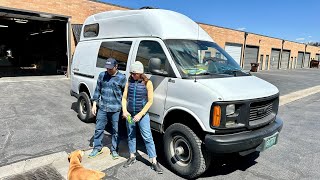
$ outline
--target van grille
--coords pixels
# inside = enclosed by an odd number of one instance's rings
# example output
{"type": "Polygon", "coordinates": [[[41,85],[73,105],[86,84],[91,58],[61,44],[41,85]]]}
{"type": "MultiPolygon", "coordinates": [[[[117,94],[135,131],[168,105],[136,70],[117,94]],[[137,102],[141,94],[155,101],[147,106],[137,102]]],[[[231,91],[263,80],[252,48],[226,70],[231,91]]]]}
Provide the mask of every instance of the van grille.
{"type": "Polygon", "coordinates": [[[260,124],[264,124],[267,122],[272,120],[275,115],[275,113],[273,113],[273,105],[275,101],[275,99],[272,99],[270,100],[258,102],[255,102],[250,105],[250,109],[249,124],[251,126],[260,124]]]}

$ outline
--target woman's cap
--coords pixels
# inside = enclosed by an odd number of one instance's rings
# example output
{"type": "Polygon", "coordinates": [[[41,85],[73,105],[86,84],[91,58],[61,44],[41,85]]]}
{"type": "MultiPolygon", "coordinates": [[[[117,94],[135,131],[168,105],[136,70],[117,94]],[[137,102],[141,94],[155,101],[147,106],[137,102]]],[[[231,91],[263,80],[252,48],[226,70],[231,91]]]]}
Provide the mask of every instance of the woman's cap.
{"type": "Polygon", "coordinates": [[[144,73],[144,69],[143,64],[139,61],[134,62],[132,65],[131,63],[130,72],[133,73],[138,73],[143,74],[144,73]]]}

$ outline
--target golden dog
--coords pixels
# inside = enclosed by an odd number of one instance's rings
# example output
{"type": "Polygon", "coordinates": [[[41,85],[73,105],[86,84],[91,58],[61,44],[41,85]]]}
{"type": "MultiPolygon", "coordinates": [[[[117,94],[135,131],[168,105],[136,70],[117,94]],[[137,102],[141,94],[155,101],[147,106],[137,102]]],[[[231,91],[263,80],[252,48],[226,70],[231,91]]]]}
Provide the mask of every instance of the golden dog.
{"type": "Polygon", "coordinates": [[[81,164],[82,158],[84,154],[84,151],[78,150],[73,152],[69,155],[68,159],[70,163],[68,174],[68,180],[99,180],[103,178],[106,174],[102,172],[93,170],[85,169],[81,164]]]}

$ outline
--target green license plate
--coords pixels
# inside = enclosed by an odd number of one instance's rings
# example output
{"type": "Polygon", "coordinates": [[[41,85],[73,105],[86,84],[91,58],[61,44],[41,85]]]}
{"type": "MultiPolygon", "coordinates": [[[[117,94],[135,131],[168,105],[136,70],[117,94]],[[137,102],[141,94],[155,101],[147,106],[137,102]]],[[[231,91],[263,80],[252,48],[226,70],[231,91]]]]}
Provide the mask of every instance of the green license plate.
{"type": "Polygon", "coordinates": [[[258,148],[259,151],[263,151],[275,145],[276,143],[277,145],[278,138],[278,134],[279,134],[277,131],[276,133],[268,137],[266,137],[264,138],[262,143],[258,148]]]}

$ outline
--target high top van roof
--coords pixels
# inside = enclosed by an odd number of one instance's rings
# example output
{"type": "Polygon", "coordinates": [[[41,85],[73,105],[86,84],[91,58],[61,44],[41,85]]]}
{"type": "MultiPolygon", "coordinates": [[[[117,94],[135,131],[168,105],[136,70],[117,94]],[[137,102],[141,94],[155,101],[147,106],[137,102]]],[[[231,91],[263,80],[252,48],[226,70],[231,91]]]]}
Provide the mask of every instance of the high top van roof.
{"type": "Polygon", "coordinates": [[[158,37],[162,39],[187,39],[198,40],[213,41],[211,37],[196,23],[186,16],[179,13],[167,10],[157,9],[143,9],[141,10],[117,10],[100,13],[90,16],[87,18],[82,29],[80,41],[93,39],[114,38],[137,37],[158,37]],[[99,34],[95,37],[84,37],[84,30],[86,25],[95,24],[99,24],[99,34]]]}

